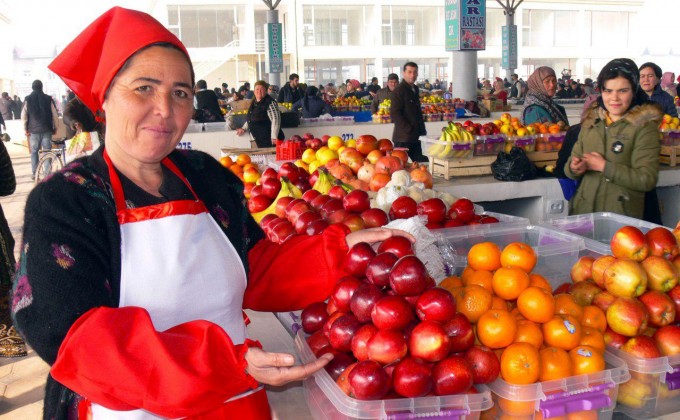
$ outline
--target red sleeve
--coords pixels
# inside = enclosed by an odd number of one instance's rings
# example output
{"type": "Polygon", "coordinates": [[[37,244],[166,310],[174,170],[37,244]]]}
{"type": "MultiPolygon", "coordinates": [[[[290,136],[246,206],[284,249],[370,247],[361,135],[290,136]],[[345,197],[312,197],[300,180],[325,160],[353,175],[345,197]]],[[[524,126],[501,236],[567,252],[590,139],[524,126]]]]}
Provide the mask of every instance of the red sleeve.
{"type": "Polygon", "coordinates": [[[261,240],[249,251],[249,281],[244,298],[244,307],[260,311],[285,311],[301,309],[313,302],[324,300],[328,297],[338,279],[346,275],[341,266],[348,249],[345,238],[349,231],[344,225],[336,224],[327,228],[321,235],[311,236],[302,235],[293,237],[282,244],[276,244],[268,240],[261,240]]]}
{"type": "Polygon", "coordinates": [[[244,371],[248,363],[243,358],[248,348],[260,344],[247,339],[245,344],[235,346],[224,330],[209,321],[194,321],[182,324],[163,332],[156,331],[146,310],[136,307],[113,308],[99,307],[86,312],[73,324],[59,349],[51,374],[57,381],[93,402],[114,410],[144,409],[162,417],[179,418],[193,415],[217,408],[230,398],[260,385],[244,371]]]}

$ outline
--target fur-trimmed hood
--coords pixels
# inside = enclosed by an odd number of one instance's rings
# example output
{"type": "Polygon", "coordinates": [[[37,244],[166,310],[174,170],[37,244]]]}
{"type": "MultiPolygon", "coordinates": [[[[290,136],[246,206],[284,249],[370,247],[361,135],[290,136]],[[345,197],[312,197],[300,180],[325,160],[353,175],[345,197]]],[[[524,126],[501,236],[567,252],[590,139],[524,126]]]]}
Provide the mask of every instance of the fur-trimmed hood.
{"type": "MultiPolygon", "coordinates": [[[[655,103],[646,103],[634,107],[629,111],[625,115],[623,118],[633,125],[640,127],[651,121],[655,122],[658,124],[663,116],[663,112],[660,106],[655,103]]],[[[606,115],[604,109],[600,107],[598,101],[594,101],[589,107],[585,114],[581,127],[592,128],[598,120],[604,121],[606,115]]]]}

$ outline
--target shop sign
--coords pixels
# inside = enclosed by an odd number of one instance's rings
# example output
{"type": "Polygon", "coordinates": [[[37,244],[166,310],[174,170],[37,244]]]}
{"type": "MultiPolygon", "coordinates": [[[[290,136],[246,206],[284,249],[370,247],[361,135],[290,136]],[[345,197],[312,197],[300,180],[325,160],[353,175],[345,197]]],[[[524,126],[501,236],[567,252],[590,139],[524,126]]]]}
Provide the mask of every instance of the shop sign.
{"type": "Polygon", "coordinates": [[[265,33],[267,33],[267,41],[265,44],[265,67],[267,73],[283,73],[283,43],[282,24],[278,23],[265,23],[265,33]]]}
{"type": "Polygon", "coordinates": [[[447,51],[476,50],[484,50],[486,42],[486,0],[445,0],[445,29],[446,39],[445,46],[447,51]]]}
{"type": "Polygon", "coordinates": [[[507,25],[502,27],[502,60],[501,67],[505,69],[517,69],[517,56],[518,52],[517,41],[517,26],[513,25],[509,27],[507,25]]]}

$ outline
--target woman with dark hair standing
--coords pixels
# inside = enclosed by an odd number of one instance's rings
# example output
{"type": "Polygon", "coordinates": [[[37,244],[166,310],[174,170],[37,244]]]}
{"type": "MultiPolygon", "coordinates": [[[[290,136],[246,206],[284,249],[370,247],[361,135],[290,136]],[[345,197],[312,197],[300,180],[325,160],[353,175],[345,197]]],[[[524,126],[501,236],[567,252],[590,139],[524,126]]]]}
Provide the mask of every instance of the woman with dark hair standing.
{"type": "Polygon", "coordinates": [[[603,95],[590,106],[581,125],[581,131],[570,157],[564,167],[565,174],[571,179],[580,180],[580,185],[570,204],[572,214],[578,214],[607,211],[642,219],[645,211],[645,193],[654,190],[658,179],[659,149],[658,124],[662,113],[657,105],[647,103],[646,94],[639,87],[639,70],[635,63],[628,59],[615,59],[608,63],[599,74],[597,81],[603,95]]]}
{"type": "Polygon", "coordinates": [[[661,89],[660,82],[662,75],[662,70],[656,63],[648,62],[640,66],[639,70],[640,74],[640,87],[648,97],[650,101],[660,105],[664,113],[676,117],[678,116],[677,110],[674,102],[674,98],[667,92],[661,89]]]}
{"type": "Polygon", "coordinates": [[[316,118],[325,113],[330,114],[331,110],[329,105],[323,101],[319,95],[318,89],[314,86],[309,86],[307,89],[303,98],[295,102],[292,107],[294,109],[302,108],[302,116],[305,118],[316,118]]]}
{"type": "Polygon", "coordinates": [[[242,128],[237,129],[236,134],[240,136],[248,131],[255,142],[258,148],[273,147],[274,141],[278,139],[282,141],[285,137],[281,129],[281,114],[276,101],[271,98],[267,93],[267,83],[263,81],[257,81],[254,86],[254,98],[248,110],[247,120],[242,128]]]}

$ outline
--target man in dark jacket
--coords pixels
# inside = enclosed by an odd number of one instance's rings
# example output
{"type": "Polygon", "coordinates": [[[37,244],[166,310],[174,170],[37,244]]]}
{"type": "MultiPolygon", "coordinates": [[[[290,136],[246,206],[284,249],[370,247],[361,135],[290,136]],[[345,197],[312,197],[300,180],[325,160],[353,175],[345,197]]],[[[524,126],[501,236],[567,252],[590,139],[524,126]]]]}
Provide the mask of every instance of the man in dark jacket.
{"type": "Polygon", "coordinates": [[[217,96],[215,92],[207,89],[207,84],[205,80],[198,80],[196,83],[195,102],[194,106],[195,108],[194,119],[200,122],[224,122],[225,120],[221,112],[217,96]]]}
{"type": "Polygon", "coordinates": [[[2,92],[0,99],[0,113],[4,120],[13,120],[13,111],[15,104],[13,100],[12,100],[7,92],[2,92]]]}
{"type": "Polygon", "coordinates": [[[52,135],[56,133],[58,122],[58,116],[56,106],[52,98],[43,93],[43,83],[39,80],[35,80],[32,84],[32,93],[25,98],[22,111],[21,116],[25,131],[29,141],[32,169],[32,179],[35,179],[35,174],[38,163],[40,149],[49,150],[51,146],[52,135]]]}
{"type": "Polygon", "coordinates": [[[397,74],[391,73],[388,77],[387,83],[385,87],[377,91],[376,95],[373,98],[371,105],[371,110],[372,114],[377,113],[380,103],[384,101],[385,99],[389,99],[392,91],[396,88],[399,82],[399,78],[397,74]]]}
{"type": "Polygon", "coordinates": [[[299,84],[299,76],[293,72],[289,77],[289,82],[282,87],[279,92],[277,102],[282,103],[294,103],[301,99],[303,95],[301,91],[298,86],[299,84]]]}
{"type": "Polygon", "coordinates": [[[390,115],[394,124],[394,129],[392,139],[395,147],[405,147],[409,149],[408,154],[412,161],[417,162],[424,162],[428,160],[427,157],[423,156],[419,137],[425,135],[426,131],[419,96],[419,90],[415,83],[418,76],[418,67],[416,63],[412,62],[407,62],[403,67],[402,81],[392,92],[390,97],[391,101],[390,115]]]}
{"type": "Polygon", "coordinates": [[[512,81],[511,84],[511,88],[509,98],[520,98],[523,96],[522,93],[522,86],[520,82],[517,74],[512,74],[511,77],[512,81]]]}

